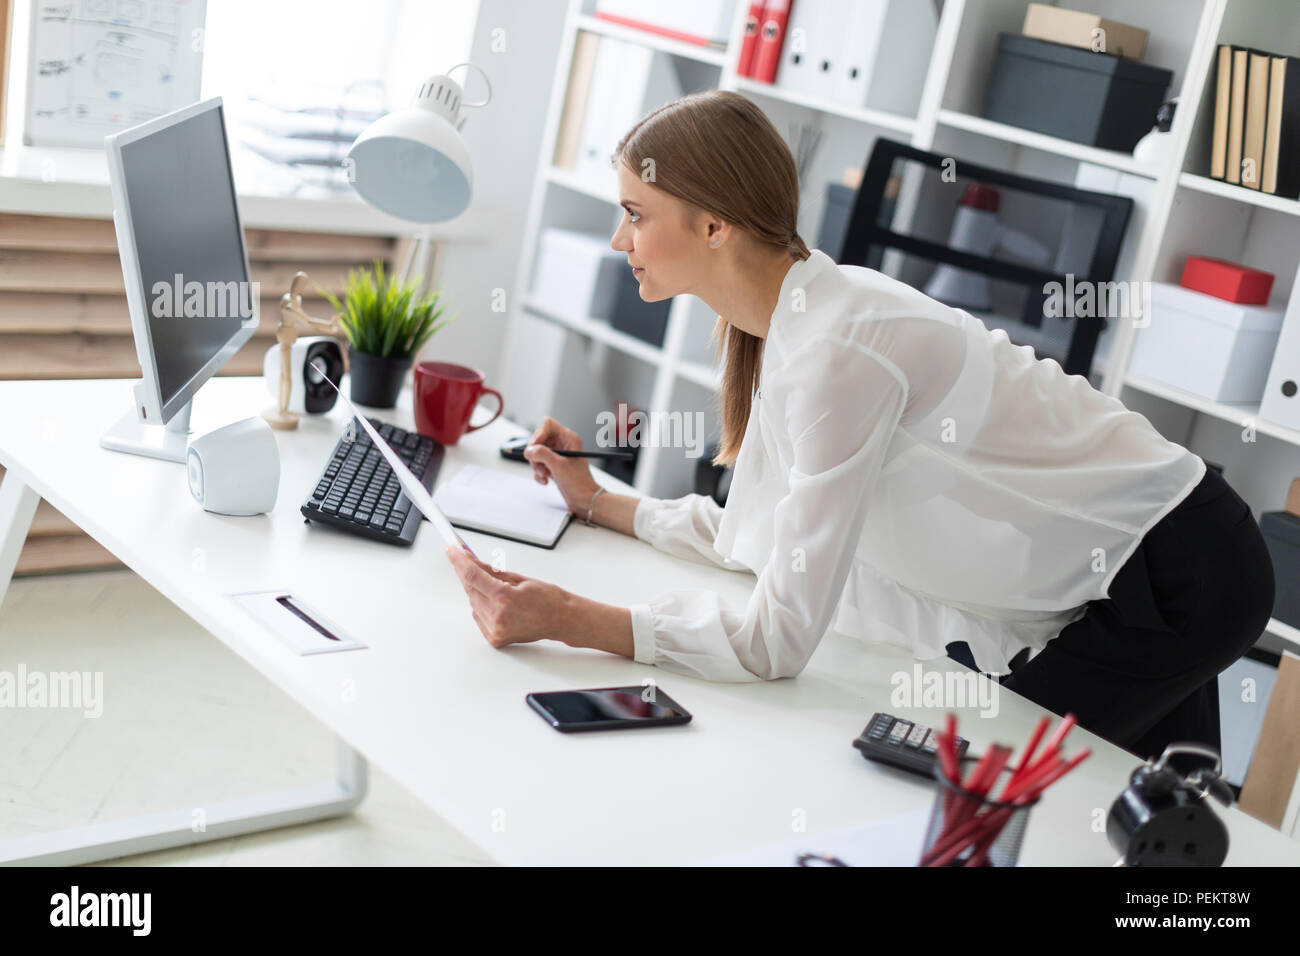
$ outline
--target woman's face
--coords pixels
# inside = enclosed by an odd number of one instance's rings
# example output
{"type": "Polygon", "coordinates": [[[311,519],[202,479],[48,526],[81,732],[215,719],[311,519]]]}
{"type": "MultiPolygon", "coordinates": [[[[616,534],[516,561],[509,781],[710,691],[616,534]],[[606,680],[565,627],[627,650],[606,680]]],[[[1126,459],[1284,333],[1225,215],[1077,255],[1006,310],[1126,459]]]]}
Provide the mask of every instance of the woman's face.
{"type": "Polygon", "coordinates": [[[611,248],[627,254],[629,264],[640,284],[640,296],[645,301],[659,301],[693,290],[707,265],[705,233],[709,227],[702,221],[696,229],[692,224],[697,218],[690,206],[645,182],[621,163],[618,170],[620,203],[624,209],[623,218],[611,240],[611,248]]]}

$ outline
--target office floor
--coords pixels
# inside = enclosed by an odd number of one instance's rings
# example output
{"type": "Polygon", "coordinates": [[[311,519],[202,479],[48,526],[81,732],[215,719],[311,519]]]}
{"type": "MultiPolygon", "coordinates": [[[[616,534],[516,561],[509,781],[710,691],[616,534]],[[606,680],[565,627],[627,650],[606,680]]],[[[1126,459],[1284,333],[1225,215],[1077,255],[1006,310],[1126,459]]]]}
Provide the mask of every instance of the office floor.
{"type": "MultiPolygon", "coordinates": [[[[102,671],[103,713],[88,719],[79,709],[7,708],[0,745],[0,838],[176,807],[201,807],[203,802],[314,782],[333,772],[333,739],[314,719],[129,570],[15,578],[0,610],[0,672],[102,671]]],[[[337,819],[113,861],[130,865],[490,865],[476,847],[372,765],[369,795],[355,814],[337,819]]]]}

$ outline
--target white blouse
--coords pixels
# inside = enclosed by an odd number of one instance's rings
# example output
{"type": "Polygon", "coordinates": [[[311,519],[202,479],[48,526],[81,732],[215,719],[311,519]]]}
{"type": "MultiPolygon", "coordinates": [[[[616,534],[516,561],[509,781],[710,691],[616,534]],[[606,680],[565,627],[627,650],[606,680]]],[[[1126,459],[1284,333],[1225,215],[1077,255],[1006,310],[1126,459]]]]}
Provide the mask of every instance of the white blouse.
{"type": "Polygon", "coordinates": [[[1145,533],[1199,483],[1207,467],[1198,456],[1161,436],[1146,418],[1062,368],[972,317],[872,269],[839,265],[819,250],[792,265],[785,277],[764,348],[760,381],[724,508],[702,495],[639,501],[634,518],[635,536],[668,553],[758,575],[747,605],[733,607],[706,589],[677,589],[631,607],[636,661],[718,681],[748,681],[798,675],[827,630],[907,647],[921,660],[945,656],[947,644],[964,639],[981,671],[1006,674],[1010,659],[1026,646],[1036,653],[1095,600],[1107,597],[1111,579],[1145,533]]]}

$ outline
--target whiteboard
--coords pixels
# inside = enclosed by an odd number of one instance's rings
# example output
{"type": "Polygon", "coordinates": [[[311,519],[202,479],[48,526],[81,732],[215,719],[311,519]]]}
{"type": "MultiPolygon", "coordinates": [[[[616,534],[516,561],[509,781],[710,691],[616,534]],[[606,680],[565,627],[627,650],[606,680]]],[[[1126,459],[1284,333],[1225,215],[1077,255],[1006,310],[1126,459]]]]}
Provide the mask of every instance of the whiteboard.
{"type": "Polygon", "coordinates": [[[200,93],[205,0],[36,0],[32,13],[24,144],[36,146],[74,146],[102,148],[104,137],[197,101],[200,93]]]}

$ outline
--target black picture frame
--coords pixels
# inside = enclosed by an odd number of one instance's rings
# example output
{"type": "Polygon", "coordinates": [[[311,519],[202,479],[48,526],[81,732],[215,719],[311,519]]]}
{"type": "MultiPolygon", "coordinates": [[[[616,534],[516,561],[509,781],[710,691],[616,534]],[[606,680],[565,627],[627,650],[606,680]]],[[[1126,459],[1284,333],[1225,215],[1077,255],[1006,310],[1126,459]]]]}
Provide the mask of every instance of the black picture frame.
{"type": "MultiPolygon", "coordinates": [[[[955,159],[949,154],[930,152],[886,138],[878,138],[872,148],[846,231],[839,262],[846,265],[865,265],[873,247],[890,248],[929,260],[979,272],[995,278],[1026,286],[1030,292],[1029,305],[1041,310],[1044,286],[1053,281],[1066,286],[1065,274],[959,251],[942,244],[896,232],[878,222],[886,188],[896,159],[910,160],[941,170],[955,159]]],[[[1127,225],[1132,213],[1132,198],[1082,189],[1055,182],[1031,178],[957,159],[956,166],[963,178],[1097,209],[1103,218],[1087,275],[1075,277],[1075,281],[1102,282],[1112,280],[1127,225]]],[[[1063,368],[1067,374],[1089,375],[1098,339],[1106,326],[1105,316],[1076,317],[1063,368]]]]}

